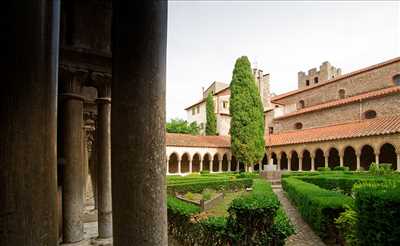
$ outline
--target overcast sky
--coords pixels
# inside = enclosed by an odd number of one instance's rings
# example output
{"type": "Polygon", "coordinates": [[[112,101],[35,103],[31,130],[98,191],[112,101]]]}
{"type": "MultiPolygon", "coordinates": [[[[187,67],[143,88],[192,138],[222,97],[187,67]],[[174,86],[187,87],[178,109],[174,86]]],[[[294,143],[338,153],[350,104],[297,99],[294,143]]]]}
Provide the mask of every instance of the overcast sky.
{"type": "Polygon", "coordinates": [[[256,1],[252,2],[204,1],[170,1],[168,14],[167,71],[167,120],[178,117],[186,119],[184,108],[201,99],[201,90],[215,80],[230,83],[235,59],[243,55],[248,56],[251,62],[266,73],[271,73],[271,92],[278,94],[297,89],[297,71],[318,67],[324,61],[330,61],[332,65],[342,68],[342,74],[400,56],[400,2],[393,2],[286,2],[256,1]]]}

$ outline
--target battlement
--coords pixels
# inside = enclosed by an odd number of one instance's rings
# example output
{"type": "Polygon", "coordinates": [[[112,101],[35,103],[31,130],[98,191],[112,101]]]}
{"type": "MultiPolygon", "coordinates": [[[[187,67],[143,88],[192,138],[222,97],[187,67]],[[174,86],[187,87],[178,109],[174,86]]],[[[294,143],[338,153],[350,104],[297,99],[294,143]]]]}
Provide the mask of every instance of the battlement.
{"type": "Polygon", "coordinates": [[[307,75],[305,72],[301,71],[298,72],[298,88],[301,89],[317,84],[336,77],[340,75],[341,75],[342,72],[340,68],[333,67],[327,60],[320,65],[319,70],[316,68],[309,69],[307,75]]]}

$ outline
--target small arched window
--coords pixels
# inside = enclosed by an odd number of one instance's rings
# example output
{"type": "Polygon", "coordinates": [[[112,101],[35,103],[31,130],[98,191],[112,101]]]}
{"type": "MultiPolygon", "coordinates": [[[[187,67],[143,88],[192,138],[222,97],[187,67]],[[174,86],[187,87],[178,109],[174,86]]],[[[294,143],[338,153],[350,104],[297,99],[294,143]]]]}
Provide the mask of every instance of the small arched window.
{"type": "Polygon", "coordinates": [[[400,85],[400,74],[397,74],[399,75],[395,75],[393,78],[393,81],[395,85],[400,85]]]}
{"type": "Polygon", "coordinates": [[[371,119],[376,118],[377,114],[376,111],[372,110],[367,110],[369,111],[364,112],[364,118],[367,119],[371,119]]]}
{"type": "Polygon", "coordinates": [[[295,122],[294,128],[297,129],[302,129],[303,128],[303,124],[301,122],[297,122],[296,124],[295,122]]]}
{"type": "Polygon", "coordinates": [[[346,93],[344,89],[340,89],[338,93],[339,99],[341,99],[345,98],[346,94],[344,93],[346,93]]]}
{"type": "Polygon", "coordinates": [[[314,78],[314,82],[316,85],[319,81],[318,82],[318,77],[316,77],[314,78]]]}
{"type": "Polygon", "coordinates": [[[300,109],[304,108],[305,107],[305,103],[304,100],[300,100],[298,103],[297,108],[300,109]]]}
{"type": "Polygon", "coordinates": [[[308,80],[306,80],[306,86],[309,86],[310,85],[310,81],[308,80]]]}

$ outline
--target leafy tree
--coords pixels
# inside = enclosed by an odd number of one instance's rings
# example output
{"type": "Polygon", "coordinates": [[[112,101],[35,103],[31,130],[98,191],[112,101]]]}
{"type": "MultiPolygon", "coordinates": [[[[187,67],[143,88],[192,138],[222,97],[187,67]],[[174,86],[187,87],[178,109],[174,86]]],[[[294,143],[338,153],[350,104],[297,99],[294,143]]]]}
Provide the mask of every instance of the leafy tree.
{"type": "Polygon", "coordinates": [[[206,100],[206,135],[217,135],[216,129],[216,125],[217,125],[215,112],[214,107],[213,97],[212,93],[209,93],[206,100]]]}
{"type": "Polygon", "coordinates": [[[232,80],[230,86],[231,93],[230,100],[231,125],[230,129],[231,139],[231,148],[232,152],[239,161],[244,163],[248,166],[256,163],[263,158],[265,145],[264,134],[264,122],[263,107],[259,92],[255,82],[255,79],[252,73],[250,62],[246,56],[242,56],[236,60],[236,63],[233,71],[232,80]]]}
{"type": "Polygon", "coordinates": [[[196,122],[193,122],[189,124],[186,120],[175,118],[177,119],[171,119],[171,121],[166,123],[166,129],[168,133],[179,133],[195,135],[199,135],[200,131],[200,129],[196,122]]]}

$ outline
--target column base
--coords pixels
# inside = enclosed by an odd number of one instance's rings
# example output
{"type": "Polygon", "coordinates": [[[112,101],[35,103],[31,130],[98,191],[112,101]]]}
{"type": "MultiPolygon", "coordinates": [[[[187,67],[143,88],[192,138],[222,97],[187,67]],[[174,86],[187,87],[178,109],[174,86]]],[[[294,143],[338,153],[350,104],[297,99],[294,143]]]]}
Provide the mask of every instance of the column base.
{"type": "Polygon", "coordinates": [[[97,239],[93,239],[92,238],[90,246],[91,245],[98,246],[112,246],[113,244],[113,238],[102,239],[100,238],[95,238],[97,239]]]}
{"type": "Polygon", "coordinates": [[[82,240],[82,241],[71,243],[61,243],[60,246],[90,246],[90,244],[91,246],[90,241],[86,240],[82,240]]]}

